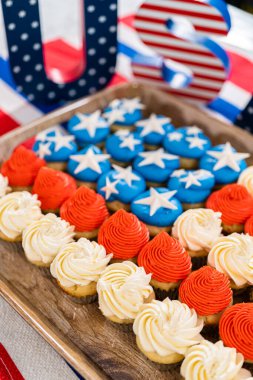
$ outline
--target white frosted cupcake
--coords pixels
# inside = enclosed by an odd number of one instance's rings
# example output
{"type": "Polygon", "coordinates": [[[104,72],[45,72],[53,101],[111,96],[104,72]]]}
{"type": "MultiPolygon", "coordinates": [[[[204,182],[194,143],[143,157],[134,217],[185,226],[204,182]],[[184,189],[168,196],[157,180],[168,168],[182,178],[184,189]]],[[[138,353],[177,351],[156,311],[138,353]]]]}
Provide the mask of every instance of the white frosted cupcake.
{"type": "Polygon", "coordinates": [[[251,195],[252,197],[253,195],[253,166],[250,166],[244,170],[240,175],[237,183],[244,186],[251,195]]]}
{"type": "Polygon", "coordinates": [[[40,219],[42,215],[40,207],[40,200],[39,202],[36,195],[32,195],[28,192],[25,191],[21,192],[14,192],[6,195],[0,199],[0,238],[7,241],[13,242],[22,241],[22,233],[25,228],[35,221],[40,219]]]}
{"type": "Polygon", "coordinates": [[[224,347],[223,341],[219,341],[214,344],[204,339],[201,343],[188,349],[184,360],[181,367],[181,374],[184,380],[252,380],[251,373],[247,370],[242,368],[244,362],[244,358],[242,354],[236,352],[235,348],[224,347]]]}
{"type": "Polygon", "coordinates": [[[243,234],[233,233],[233,234],[219,238],[213,246],[208,256],[208,264],[226,275],[230,278],[231,288],[235,290],[242,290],[253,284],[253,237],[243,234]]]}
{"type": "Polygon", "coordinates": [[[48,214],[31,224],[23,231],[22,242],[23,248],[26,256],[29,261],[38,266],[48,267],[64,245],[73,241],[74,231],[74,227],[54,214],[48,214]]]}
{"type": "Polygon", "coordinates": [[[161,365],[161,370],[164,365],[174,364],[183,360],[188,348],[199,343],[203,339],[200,333],[203,327],[203,321],[197,315],[194,309],[190,309],[187,305],[175,300],[171,301],[168,297],[163,302],[155,300],[148,304],[142,306],[134,322],[133,329],[136,336],[136,340],[138,347],[145,356],[150,360],[161,365]]]}
{"type": "Polygon", "coordinates": [[[50,267],[52,276],[56,279],[59,286],[70,296],[76,301],[82,303],[92,303],[96,298],[97,293],[96,288],[98,279],[108,264],[113,255],[109,254],[107,255],[104,247],[93,241],[92,242],[85,238],[81,238],[76,242],[69,243],[62,248],[53,261],[50,267]]]}
{"type": "Polygon", "coordinates": [[[193,269],[197,269],[206,264],[207,255],[213,244],[221,235],[222,228],[221,213],[208,209],[200,208],[198,209],[191,209],[186,211],[177,218],[172,230],[172,236],[177,238],[192,258],[193,269]]]}
{"type": "Polygon", "coordinates": [[[143,267],[139,267],[132,262],[128,261],[125,261],[121,263],[116,263],[108,266],[102,274],[98,282],[97,287],[99,307],[103,315],[108,319],[124,328],[130,326],[133,322],[142,305],[147,302],[149,302],[155,298],[153,289],[150,285],[151,275],[146,273],[143,267]]]}
{"type": "Polygon", "coordinates": [[[4,176],[1,173],[0,176],[0,198],[4,196],[10,192],[11,192],[11,187],[8,186],[9,184],[8,178],[4,176]]]}

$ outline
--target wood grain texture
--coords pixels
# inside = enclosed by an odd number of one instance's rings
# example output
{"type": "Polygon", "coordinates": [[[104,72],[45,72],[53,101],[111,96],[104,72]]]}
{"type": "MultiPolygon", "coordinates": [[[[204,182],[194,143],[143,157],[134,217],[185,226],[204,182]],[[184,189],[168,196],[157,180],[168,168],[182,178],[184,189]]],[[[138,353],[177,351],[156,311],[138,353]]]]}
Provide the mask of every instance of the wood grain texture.
{"type": "MultiPolygon", "coordinates": [[[[7,243],[0,241],[0,292],[4,297],[46,340],[88,380],[103,380],[107,379],[124,380],[162,379],[175,380],[180,379],[179,366],[172,368],[167,372],[161,372],[139,352],[136,346],[134,334],[121,331],[105,319],[99,311],[97,303],[83,306],[76,304],[65,295],[47,272],[32,265],[25,258],[20,244],[7,243]]],[[[223,143],[228,140],[240,151],[253,153],[253,137],[247,132],[214,119],[203,112],[192,106],[188,105],[173,97],[143,86],[132,84],[112,88],[89,98],[80,100],[48,115],[28,125],[18,129],[2,137],[0,141],[0,162],[8,158],[15,146],[42,130],[67,120],[76,112],[91,112],[103,107],[115,98],[140,96],[147,107],[147,114],[151,112],[160,113],[170,116],[175,125],[198,125],[209,135],[213,143],[223,143]]],[[[248,162],[253,163],[251,158],[248,162]]]]}

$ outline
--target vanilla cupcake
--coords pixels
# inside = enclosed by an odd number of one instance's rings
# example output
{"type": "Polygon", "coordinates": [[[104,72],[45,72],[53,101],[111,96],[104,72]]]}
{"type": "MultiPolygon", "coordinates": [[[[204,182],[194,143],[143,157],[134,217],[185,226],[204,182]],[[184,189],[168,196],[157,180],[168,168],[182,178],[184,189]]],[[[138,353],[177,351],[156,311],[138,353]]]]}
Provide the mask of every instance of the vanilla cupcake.
{"type": "Polygon", "coordinates": [[[149,302],[155,298],[153,288],[150,286],[151,274],[146,274],[144,268],[140,267],[129,261],[125,261],[123,262],[110,265],[105,269],[100,278],[97,285],[98,298],[99,302],[99,307],[103,315],[112,322],[124,328],[128,328],[133,322],[142,305],[149,302]]]}
{"type": "Polygon", "coordinates": [[[242,171],[238,179],[237,183],[244,186],[250,194],[252,197],[253,195],[253,166],[249,166],[249,167],[242,171]]]}
{"type": "Polygon", "coordinates": [[[54,214],[48,214],[31,224],[23,231],[22,244],[26,257],[29,261],[38,266],[48,267],[64,245],[73,241],[74,231],[74,227],[54,214]]]}
{"type": "Polygon", "coordinates": [[[55,258],[50,267],[52,276],[56,279],[58,284],[64,292],[66,292],[74,301],[82,303],[90,303],[96,300],[97,294],[96,288],[97,286],[97,282],[101,274],[105,269],[113,255],[111,254],[107,254],[103,246],[98,244],[94,241],[92,242],[85,238],[81,238],[76,242],[69,243],[64,246],[55,258]]]}
{"type": "Polygon", "coordinates": [[[203,321],[199,319],[194,309],[190,309],[187,305],[175,300],[171,301],[168,297],[163,302],[155,300],[148,304],[142,306],[134,322],[133,329],[136,336],[136,341],[139,349],[148,359],[159,364],[162,370],[165,365],[177,363],[183,360],[188,348],[199,343],[203,339],[200,333],[203,327],[203,321]]]}
{"type": "Polygon", "coordinates": [[[8,186],[9,182],[7,177],[6,177],[1,174],[0,175],[0,198],[4,196],[10,192],[11,192],[11,188],[8,186]]]}
{"type": "Polygon", "coordinates": [[[186,211],[178,217],[173,227],[172,232],[173,237],[177,238],[183,246],[188,252],[192,259],[193,269],[196,269],[206,264],[207,255],[215,241],[221,236],[222,227],[221,226],[221,214],[208,209],[199,208],[201,209],[191,209],[186,211]]]}
{"type": "Polygon", "coordinates": [[[233,234],[219,238],[213,246],[208,256],[208,264],[229,277],[232,289],[235,291],[242,291],[248,287],[253,285],[253,237],[243,234],[233,233],[233,234]]]}
{"type": "Polygon", "coordinates": [[[225,347],[223,342],[219,341],[215,343],[206,340],[202,340],[199,344],[188,349],[184,360],[181,366],[181,374],[184,380],[252,380],[251,373],[247,370],[242,368],[245,359],[241,353],[237,353],[235,348],[225,347]]]}
{"type": "Polygon", "coordinates": [[[0,199],[0,238],[7,241],[13,242],[22,241],[22,233],[25,228],[35,221],[38,220],[42,217],[40,206],[40,200],[39,202],[36,195],[32,195],[28,192],[24,191],[25,192],[14,192],[6,195],[0,199]]]}

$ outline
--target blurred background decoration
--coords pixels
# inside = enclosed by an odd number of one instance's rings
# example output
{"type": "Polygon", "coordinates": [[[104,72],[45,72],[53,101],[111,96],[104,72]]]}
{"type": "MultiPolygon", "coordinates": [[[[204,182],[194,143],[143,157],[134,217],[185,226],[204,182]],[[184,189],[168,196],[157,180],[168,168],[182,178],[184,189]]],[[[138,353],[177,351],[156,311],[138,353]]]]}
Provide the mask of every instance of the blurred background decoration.
{"type": "Polygon", "coordinates": [[[253,1],[251,0],[227,0],[228,3],[237,7],[253,14],[253,1]]]}

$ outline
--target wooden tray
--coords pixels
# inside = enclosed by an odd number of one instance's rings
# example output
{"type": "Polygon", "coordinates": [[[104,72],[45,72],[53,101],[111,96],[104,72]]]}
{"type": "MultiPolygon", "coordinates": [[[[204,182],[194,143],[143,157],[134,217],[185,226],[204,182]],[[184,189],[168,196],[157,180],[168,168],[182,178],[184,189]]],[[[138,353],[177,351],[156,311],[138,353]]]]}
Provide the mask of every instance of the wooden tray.
{"type": "MultiPolygon", "coordinates": [[[[87,380],[108,379],[124,380],[175,379],[180,379],[179,371],[180,365],[167,372],[159,372],[151,362],[147,361],[137,349],[133,333],[125,333],[107,322],[100,312],[96,303],[85,306],[78,305],[69,300],[48,274],[26,261],[20,244],[8,243],[0,241],[0,293],[20,314],[33,327],[87,380]]],[[[140,96],[147,107],[148,112],[162,113],[171,117],[175,125],[191,125],[196,124],[208,134],[214,143],[223,143],[228,140],[240,151],[253,153],[253,137],[247,132],[214,119],[198,109],[184,103],[173,97],[147,87],[132,84],[115,87],[88,98],[82,99],[58,110],[28,125],[18,129],[2,137],[0,141],[0,162],[8,158],[15,146],[42,130],[67,120],[78,111],[85,112],[91,112],[104,107],[115,98],[140,96]]]]}

